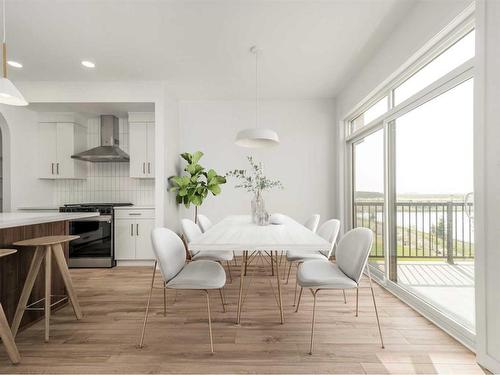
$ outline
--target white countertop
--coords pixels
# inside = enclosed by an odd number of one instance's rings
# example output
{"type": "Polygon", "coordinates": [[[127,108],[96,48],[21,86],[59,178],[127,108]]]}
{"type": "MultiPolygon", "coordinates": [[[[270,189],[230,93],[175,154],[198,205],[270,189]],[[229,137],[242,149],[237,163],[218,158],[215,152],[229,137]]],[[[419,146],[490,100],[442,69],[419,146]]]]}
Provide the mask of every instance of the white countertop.
{"type": "Polygon", "coordinates": [[[99,213],[95,212],[70,213],[48,212],[6,212],[4,213],[0,213],[0,229],[5,228],[9,228],[21,226],[39,224],[62,221],[73,220],[91,217],[99,216],[99,213]]]}

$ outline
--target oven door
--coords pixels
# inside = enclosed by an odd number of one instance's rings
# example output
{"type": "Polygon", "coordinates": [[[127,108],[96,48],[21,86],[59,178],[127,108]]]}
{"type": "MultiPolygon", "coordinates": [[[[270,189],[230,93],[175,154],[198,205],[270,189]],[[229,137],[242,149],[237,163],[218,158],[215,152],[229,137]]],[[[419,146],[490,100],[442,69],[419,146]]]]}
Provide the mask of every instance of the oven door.
{"type": "Polygon", "coordinates": [[[70,242],[69,247],[69,266],[74,268],[77,267],[110,267],[114,266],[112,217],[109,215],[100,215],[102,216],[76,220],[69,223],[69,231],[71,235],[77,235],[81,237],[70,242]]]}

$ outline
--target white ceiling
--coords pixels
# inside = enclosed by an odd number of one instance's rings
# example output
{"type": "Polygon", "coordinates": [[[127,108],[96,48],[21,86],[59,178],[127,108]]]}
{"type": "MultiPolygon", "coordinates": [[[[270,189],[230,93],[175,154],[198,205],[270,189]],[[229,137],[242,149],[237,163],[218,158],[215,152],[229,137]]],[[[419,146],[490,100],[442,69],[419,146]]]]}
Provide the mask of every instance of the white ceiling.
{"type": "Polygon", "coordinates": [[[368,53],[376,48],[389,34],[401,19],[413,6],[414,0],[258,1],[227,1],[94,0],[7,0],[7,38],[9,59],[24,63],[24,69],[9,68],[9,76],[14,81],[118,81],[163,80],[169,83],[180,98],[190,99],[205,98],[247,98],[254,94],[254,61],[247,49],[256,43],[262,51],[261,62],[261,96],[269,98],[332,98],[362,64],[368,53]],[[80,66],[81,59],[90,59],[98,65],[93,71],[80,66]]]}

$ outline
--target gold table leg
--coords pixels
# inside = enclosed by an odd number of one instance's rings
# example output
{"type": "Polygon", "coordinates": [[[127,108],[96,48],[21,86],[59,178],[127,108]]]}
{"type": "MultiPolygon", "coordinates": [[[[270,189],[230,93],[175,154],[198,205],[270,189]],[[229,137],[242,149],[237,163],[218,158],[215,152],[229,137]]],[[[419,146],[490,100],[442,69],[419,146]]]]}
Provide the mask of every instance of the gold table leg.
{"type": "Polygon", "coordinates": [[[243,288],[244,280],[246,273],[247,264],[248,256],[248,251],[245,250],[243,253],[242,264],[241,262],[240,279],[240,284],[238,301],[237,312],[237,317],[236,324],[240,324],[242,301],[243,288]]]}
{"type": "MultiPolygon", "coordinates": [[[[278,262],[276,262],[276,275],[278,290],[278,294],[280,313],[280,318],[281,324],[284,324],[284,317],[283,306],[281,288],[281,284],[279,270],[280,268],[278,262]]],[[[277,250],[275,260],[279,259],[278,258],[277,250]]]]}

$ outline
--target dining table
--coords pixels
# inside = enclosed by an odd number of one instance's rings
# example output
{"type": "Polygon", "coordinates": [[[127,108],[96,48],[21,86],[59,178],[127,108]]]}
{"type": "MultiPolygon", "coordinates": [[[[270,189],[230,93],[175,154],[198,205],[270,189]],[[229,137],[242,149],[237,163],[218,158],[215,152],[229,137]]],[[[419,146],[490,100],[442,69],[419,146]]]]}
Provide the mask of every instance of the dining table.
{"type": "Polygon", "coordinates": [[[289,251],[296,251],[311,252],[326,251],[332,246],[329,242],[313,232],[289,216],[279,215],[279,223],[271,223],[267,225],[259,225],[254,223],[250,215],[232,215],[226,217],[188,244],[189,251],[226,251],[231,250],[242,254],[236,323],[240,325],[243,300],[242,299],[244,284],[250,259],[257,254],[265,253],[270,255],[272,269],[276,276],[278,293],[278,302],[281,324],[284,324],[284,317],[278,254],[285,254],[289,251]]]}

